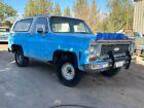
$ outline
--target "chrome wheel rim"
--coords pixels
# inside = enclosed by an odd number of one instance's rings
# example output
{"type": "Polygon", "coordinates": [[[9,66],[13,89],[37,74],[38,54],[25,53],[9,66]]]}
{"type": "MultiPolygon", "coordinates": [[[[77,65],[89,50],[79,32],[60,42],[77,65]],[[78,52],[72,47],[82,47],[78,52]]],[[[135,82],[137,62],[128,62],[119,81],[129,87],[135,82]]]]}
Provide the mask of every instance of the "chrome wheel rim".
{"type": "Polygon", "coordinates": [[[67,80],[72,80],[74,78],[75,74],[75,70],[72,64],[68,63],[67,63],[63,65],[61,69],[62,73],[62,76],[67,80]]]}

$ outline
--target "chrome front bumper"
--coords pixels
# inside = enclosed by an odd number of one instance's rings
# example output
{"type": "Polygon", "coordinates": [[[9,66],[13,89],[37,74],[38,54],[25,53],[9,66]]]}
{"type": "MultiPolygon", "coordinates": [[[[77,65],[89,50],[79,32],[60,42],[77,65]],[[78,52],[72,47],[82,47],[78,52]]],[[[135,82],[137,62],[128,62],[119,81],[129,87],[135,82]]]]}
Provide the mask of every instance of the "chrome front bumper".
{"type": "Polygon", "coordinates": [[[132,55],[128,54],[126,56],[115,58],[114,59],[110,58],[106,60],[96,61],[92,63],[85,65],[84,66],[84,70],[89,72],[90,71],[103,71],[112,69],[116,68],[120,68],[124,67],[125,69],[129,69],[131,62],[131,56],[132,55]]]}
{"type": "Polygon", "coordinates": [[[84,66],[84,70],[89,72],[90,71],[103,71],[108,70],[112,68],[118,68],[126,67],[127,62],[123,60],[121,61],[119,61],[115,62],[114,66],[112,67],[112,63],[110,62],[102,62],[95,64],[89,64],[84,66]]]}

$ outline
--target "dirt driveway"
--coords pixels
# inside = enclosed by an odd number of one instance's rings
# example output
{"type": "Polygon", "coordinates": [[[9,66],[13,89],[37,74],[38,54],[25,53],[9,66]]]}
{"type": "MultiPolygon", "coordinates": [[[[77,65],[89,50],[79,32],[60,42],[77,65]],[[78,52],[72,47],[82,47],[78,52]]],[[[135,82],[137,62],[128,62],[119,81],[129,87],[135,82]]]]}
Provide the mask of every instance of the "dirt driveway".
{"type": "MultiPolygon", "coordinates": [[[[137,65],[133,64],[129,71],[124,70],[115,77],[110,79],[109,78],[105,78],[100,75],[92,74],[87,74],[76,88],[69,88],[64,86],[59,83],[54,71],[56,70],[52,66],[39,62],[32,61],[29,67],[24,68],[20,68],[16,66],[13,59],[13,55],[6,52],[0,52],[0,108],[49,108],[55,105],[79,105],[90,106],[94,108],[144,108],[144,67],[137,65]]],[[[82,107],[64,107],[57,107],[60,108],[84,108],[82,107]]]]}

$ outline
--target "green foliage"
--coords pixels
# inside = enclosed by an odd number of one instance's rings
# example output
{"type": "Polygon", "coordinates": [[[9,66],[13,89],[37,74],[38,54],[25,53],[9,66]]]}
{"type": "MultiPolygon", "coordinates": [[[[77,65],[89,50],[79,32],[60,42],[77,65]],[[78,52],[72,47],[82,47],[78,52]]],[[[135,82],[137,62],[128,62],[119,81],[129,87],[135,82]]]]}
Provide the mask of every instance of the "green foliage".
{"type": "Polygon", "coordinates": [[[89,5],[87,0],[76,0],[74,4],[74,7],[73,8],[75,17],[80,18],[86,21],[86,23],[89,19],[89,5]]]}
{"type": "Polygon", "coordinates": [[[61,8],[59,4],[55,4],[54,10],[53,14],[55,15],[59,15],[59,17],[62,13],[61,12],[61,8]]]}
{"type": "Polygon", "coordinates": [[[91,27],[93,32],[96,33],[98,31],[99,21],[100,23],[99,18],[99,10],[97,8],[96,0],[93,0],[91,4],[90,3],[89,12],[89,21],[88,22],[90,26],[91,27]]]}
{"type": "Polygon", "coordinates": [[[133,23],[133,5],[131,0],[109,0],[108,2],[108,6],[110,10],[109,16],[108,16],[109,18],[107,20],[107,31],[110,32],[115,32],[122,29],[132,29],[133,23]]]}
{"type": "Polygon", "coordinates": [[[60,5],[59,4],[55,4],[54,6],[54,2],[51,0],[28,0],[28,1],[25,7],[25,11],[24,16],[33,16],[43,14],[48,14],[61,15],[62,14],[60,5]]]}
{"type": "Polygon", "coordinates": [[[2,26],[11,28],[12,24],[10,21],[4,21],[4,23],[2,23],[2,26]]]}
{"type": "Polygon", "coordinates": [[[50,0],[28,0],[28,1],[25,7],[25,11],[24,15],[27,16],[33,16],[41,14],[51,14],[53,10],[53,2],[50,0]]]}
{"type": "Polygon", "coordinates": [[[87,0],[75,0],[74,7],[73,6],[74,10],[75,17],[81,18],[85,20],[91,27],[94,33],[95,32],[116,32],[122,29],[132,29],[133,23],[133,10],[134,12],[132,0],[108,0],[108,8],[110,11],[106,16],[102,16],[97,8],[96,1],[97,0],[93,0],[91,4],[90,3],[89,5],[87,0]],[[102,18],[103,17],[105,18],[102,18]]]}
{"type": "Polygon", "coordinates": [[[36,10],[36,2],[35,4],[34,0],[29,0],[27,4],[26,3],[25,12],[25,16],[32,16],[37,14],[35,10],[36,10]]]}
{"type": "MultiPolygon", "coordinates": [[[[28,3],[26,4],[25,11],[25,16],[32,16],[40,14],[45,14],[62,15],[62,12],[64,16],[73,16],[74,14],[74,17],[80,18],[86,21],[91,28],[94,33],[99,32],[116,32],[122,29],[132,29],[133,23],[133,5],[132,0],[108,0],[108,5],[109,13],[108,13],[104,15],[100,13],[99,9],[97,7],[96,0],[92,0],[92,2],[88,2],[88,0],[75,0],[74,3],[73,8],[66,7],[64,10],[64,12],[63,13],[59,4],[54,4],[53,0],[28,0],[28,3]]],[[[1,17],[1,13],[0,15],[1,17]]]]}
{"type": "Polygon", "coordinates": [[[80,18],[86,21],[90,27],[91,27],[93,32],[96,33],[98,30],[98,26],[100,25],[99,16],[99,11],[97,7],[96,0],[94,0],[89,4],[88,5],[88,0],[76,0],[74,4],[74,8],[73,6],[75,17],[80,18]]]}
{"type": "Polygon", "coordinates": [[[12,16],[16,16],[17,13],[16,10],[14,10],[11,6],[7,6],[9,5],[2,3],[4,2],[0,2],[0,17],[1,21],[2,21],[7,18],[12,16]]]}
{"type": "Polygon", "coordinates": [[[71,16],[71,9],[68,7],[67,6],[64,10],[64,16],[71,16]]]}

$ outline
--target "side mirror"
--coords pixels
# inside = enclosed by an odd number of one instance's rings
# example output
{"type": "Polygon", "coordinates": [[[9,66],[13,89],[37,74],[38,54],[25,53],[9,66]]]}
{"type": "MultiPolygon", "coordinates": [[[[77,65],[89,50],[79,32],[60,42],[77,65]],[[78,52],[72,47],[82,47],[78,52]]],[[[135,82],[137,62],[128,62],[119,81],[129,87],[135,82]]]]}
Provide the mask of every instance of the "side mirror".
{"type": "Polygon", "coordinates": [[[41,34],[42,34],[46,33],[46,29],[45,25],[37,25],[36,27],[36,31],[41,34]]]}

